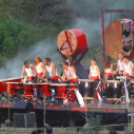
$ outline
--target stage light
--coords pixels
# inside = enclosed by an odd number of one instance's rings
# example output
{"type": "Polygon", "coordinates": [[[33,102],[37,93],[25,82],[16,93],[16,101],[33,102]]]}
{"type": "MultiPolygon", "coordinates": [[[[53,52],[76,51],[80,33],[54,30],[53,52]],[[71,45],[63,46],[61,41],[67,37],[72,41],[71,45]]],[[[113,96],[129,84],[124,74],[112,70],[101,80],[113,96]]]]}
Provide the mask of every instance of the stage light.
{"type": "Polygon", "coordinates": [[[131,31],[131,29],[129,28],[127,28],[123,30],[122,35],[122,36],[127,37],[130,35],[131,31]]]}
{"type": "Polygon", "coordinates": [[[125,44],[127,45],[124,45],[122,49],[126,52],[130,51],[132,49],[130,45],[129,44],[125,44]]]}

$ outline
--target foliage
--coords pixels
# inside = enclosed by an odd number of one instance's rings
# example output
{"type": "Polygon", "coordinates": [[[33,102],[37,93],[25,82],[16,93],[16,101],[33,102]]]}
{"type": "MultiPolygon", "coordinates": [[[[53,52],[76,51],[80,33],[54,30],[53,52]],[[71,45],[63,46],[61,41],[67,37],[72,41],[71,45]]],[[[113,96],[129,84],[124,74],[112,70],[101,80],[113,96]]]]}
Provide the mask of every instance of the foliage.
{"type": "Polygon", "coordinates": [[[37,25],[29,23],[23,19],[19,20],[15,19],[11,17],[10,17],[7,19],[4,18],[0,16],[0,64],[3,61],[7,60],[10,56],[10,58],[14,57],[18,49],[24,47],[24,48],[28,47],[38,41],[43,39],[46,35],[47,33],[47,29],[43,28],[39,28],[37,25]]]}

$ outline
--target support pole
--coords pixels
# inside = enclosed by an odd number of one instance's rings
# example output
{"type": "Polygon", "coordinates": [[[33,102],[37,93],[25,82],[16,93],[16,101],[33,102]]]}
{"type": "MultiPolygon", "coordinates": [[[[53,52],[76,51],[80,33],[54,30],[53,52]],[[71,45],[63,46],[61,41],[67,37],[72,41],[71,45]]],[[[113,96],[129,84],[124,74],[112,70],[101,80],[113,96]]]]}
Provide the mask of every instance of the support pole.
{"type": "Polygon", "coordinates": [[[9,105],[10,102],[9,97],[9,93],[8,95],[8,120],[10,120],[10,103],[9,105]]]}
{"type": "Polygon", "coordinates": [[[45,119],[46,109],[45,105],[46,101],[46,95],[44,95],[44,121],[43,119],[44,125],[46,120],[45,119]]]}
{"type": "Polygon", "coordinates": [[[104,14],[102,9],[101,11],[101,37],[102,51],[102,63],[104,63],[105,57],[105,52],[104,39],[104,14]]]}
{"type": "Polygon", "coordinates": [[[131,95],[131,130],[133,133],[133,95],[131,95]]]}
{"type": "Polygon", "coordinates": [[[85,113],[86,121],[86,125],[88,123],[87,110],[87,98],[86,100],[87,96],[85,94],[85,113]]]}

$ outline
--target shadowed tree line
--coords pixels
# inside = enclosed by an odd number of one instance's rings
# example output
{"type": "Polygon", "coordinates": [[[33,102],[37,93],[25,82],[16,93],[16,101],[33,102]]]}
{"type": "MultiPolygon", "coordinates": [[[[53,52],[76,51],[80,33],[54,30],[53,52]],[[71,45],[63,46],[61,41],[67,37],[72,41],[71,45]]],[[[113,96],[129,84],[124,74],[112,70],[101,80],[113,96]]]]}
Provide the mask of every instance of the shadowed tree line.
{"type": "MultiPolygon", "coordinates": [[[[0,65],[2,65],[2,62],[14,57],[19,49],[23,48],[23,49],[35,44],[35,43],[48,37],[57,40],[57,36],[61,30],[62,30],[70,26],[74,23],[77,18],[82,18],[89,19],[93,21],[94,21],[100,17],[100,10],[103,9],[133,9],[134,7],[134,3],[133,5],[134,0],[116,0],[116,2],[112,0],[57,0],[0,0],[0,65]]],[[[126,16],[129,18],[133,18],[131,14],[120,14],[118,18],[126,16]]],[[[98,41],[98,42],[95,42],[98,46],[97,50],[100,51],[100,43],[97,43],[101,41],[99,36],[98,41]]],[[[91,55],[96,55],[96,47],[95,49],[95,53],[91,55]]],[[[89,54],[86,56],[90,56],[90,52],[89,54]]],[[[99,53],[97,55],[100,57],[99,53]]]]}

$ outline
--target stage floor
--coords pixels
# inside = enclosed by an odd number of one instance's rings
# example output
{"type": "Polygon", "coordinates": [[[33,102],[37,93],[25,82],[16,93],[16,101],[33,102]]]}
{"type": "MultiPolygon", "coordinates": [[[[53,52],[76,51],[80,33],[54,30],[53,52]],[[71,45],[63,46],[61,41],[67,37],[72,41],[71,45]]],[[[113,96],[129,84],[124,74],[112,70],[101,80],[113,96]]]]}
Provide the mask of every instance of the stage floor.
{"type": "MultiPolygon", "coordinates": [[[[87,99],[85,105],[86,103],[85,107],[81,108],[78,104],[78,103],[74,102],[76,103],[69,103],[69,105],[68,106],[64,106],[63,108],[62,103],[63,102],[57,102],[52,104],[48,102],[45,105],[46,110],[62,110],[66,111],[64,110],[71,111],[83,111],[94,112],[113,113],[131,113],[129,112],[134,111],[134,104],[133,107],[130,103],[129,105],[123,104],[115,104],[115,102],[113,103],[108,103],[100,102],[96,100],[91,100],[87,99]]],[[[36,103],[36,104],[32,102],[32,105],[33,103],[35,109],[39,109],[42,110],[44,109],[44,105],[42,101],[42,103],[36,103]]],[[[1,101],[0,104],[0,108],[3,108],[8,107],[8,102],[6,101],[1,101]]],[[[10,102],[10,107],[12,108],[15,103],[16,102],[10,102]]]]}
{"type": "MultiPolygon", "coordinates": [[[[101,102],[101,103],[97,101],[93,101],[87,100],[85,107],[81,108],[83,107],[79,107],[79,106],[76,102],[75,104],[71,103],[67,106],[61,107],[63,106],[59,103],[51,104],[48,103],[48,105],[46,105],[46,109],[49,110],[62,110],[66,111],[64,110],[71,111],[81,111],[96,112],[94,113],[98,112],[101,113],[99,112],[106,113],[130,113],[131,111],[131,105],[121,104],[110,104],[101,102]]],[[[37,104],[36,107],[36,109],[43,109],[44,107],[44,105],[42,104],[37,104]]],[[[133,106],[133,110],[134,112],[134,108],[133,106]]]]}

